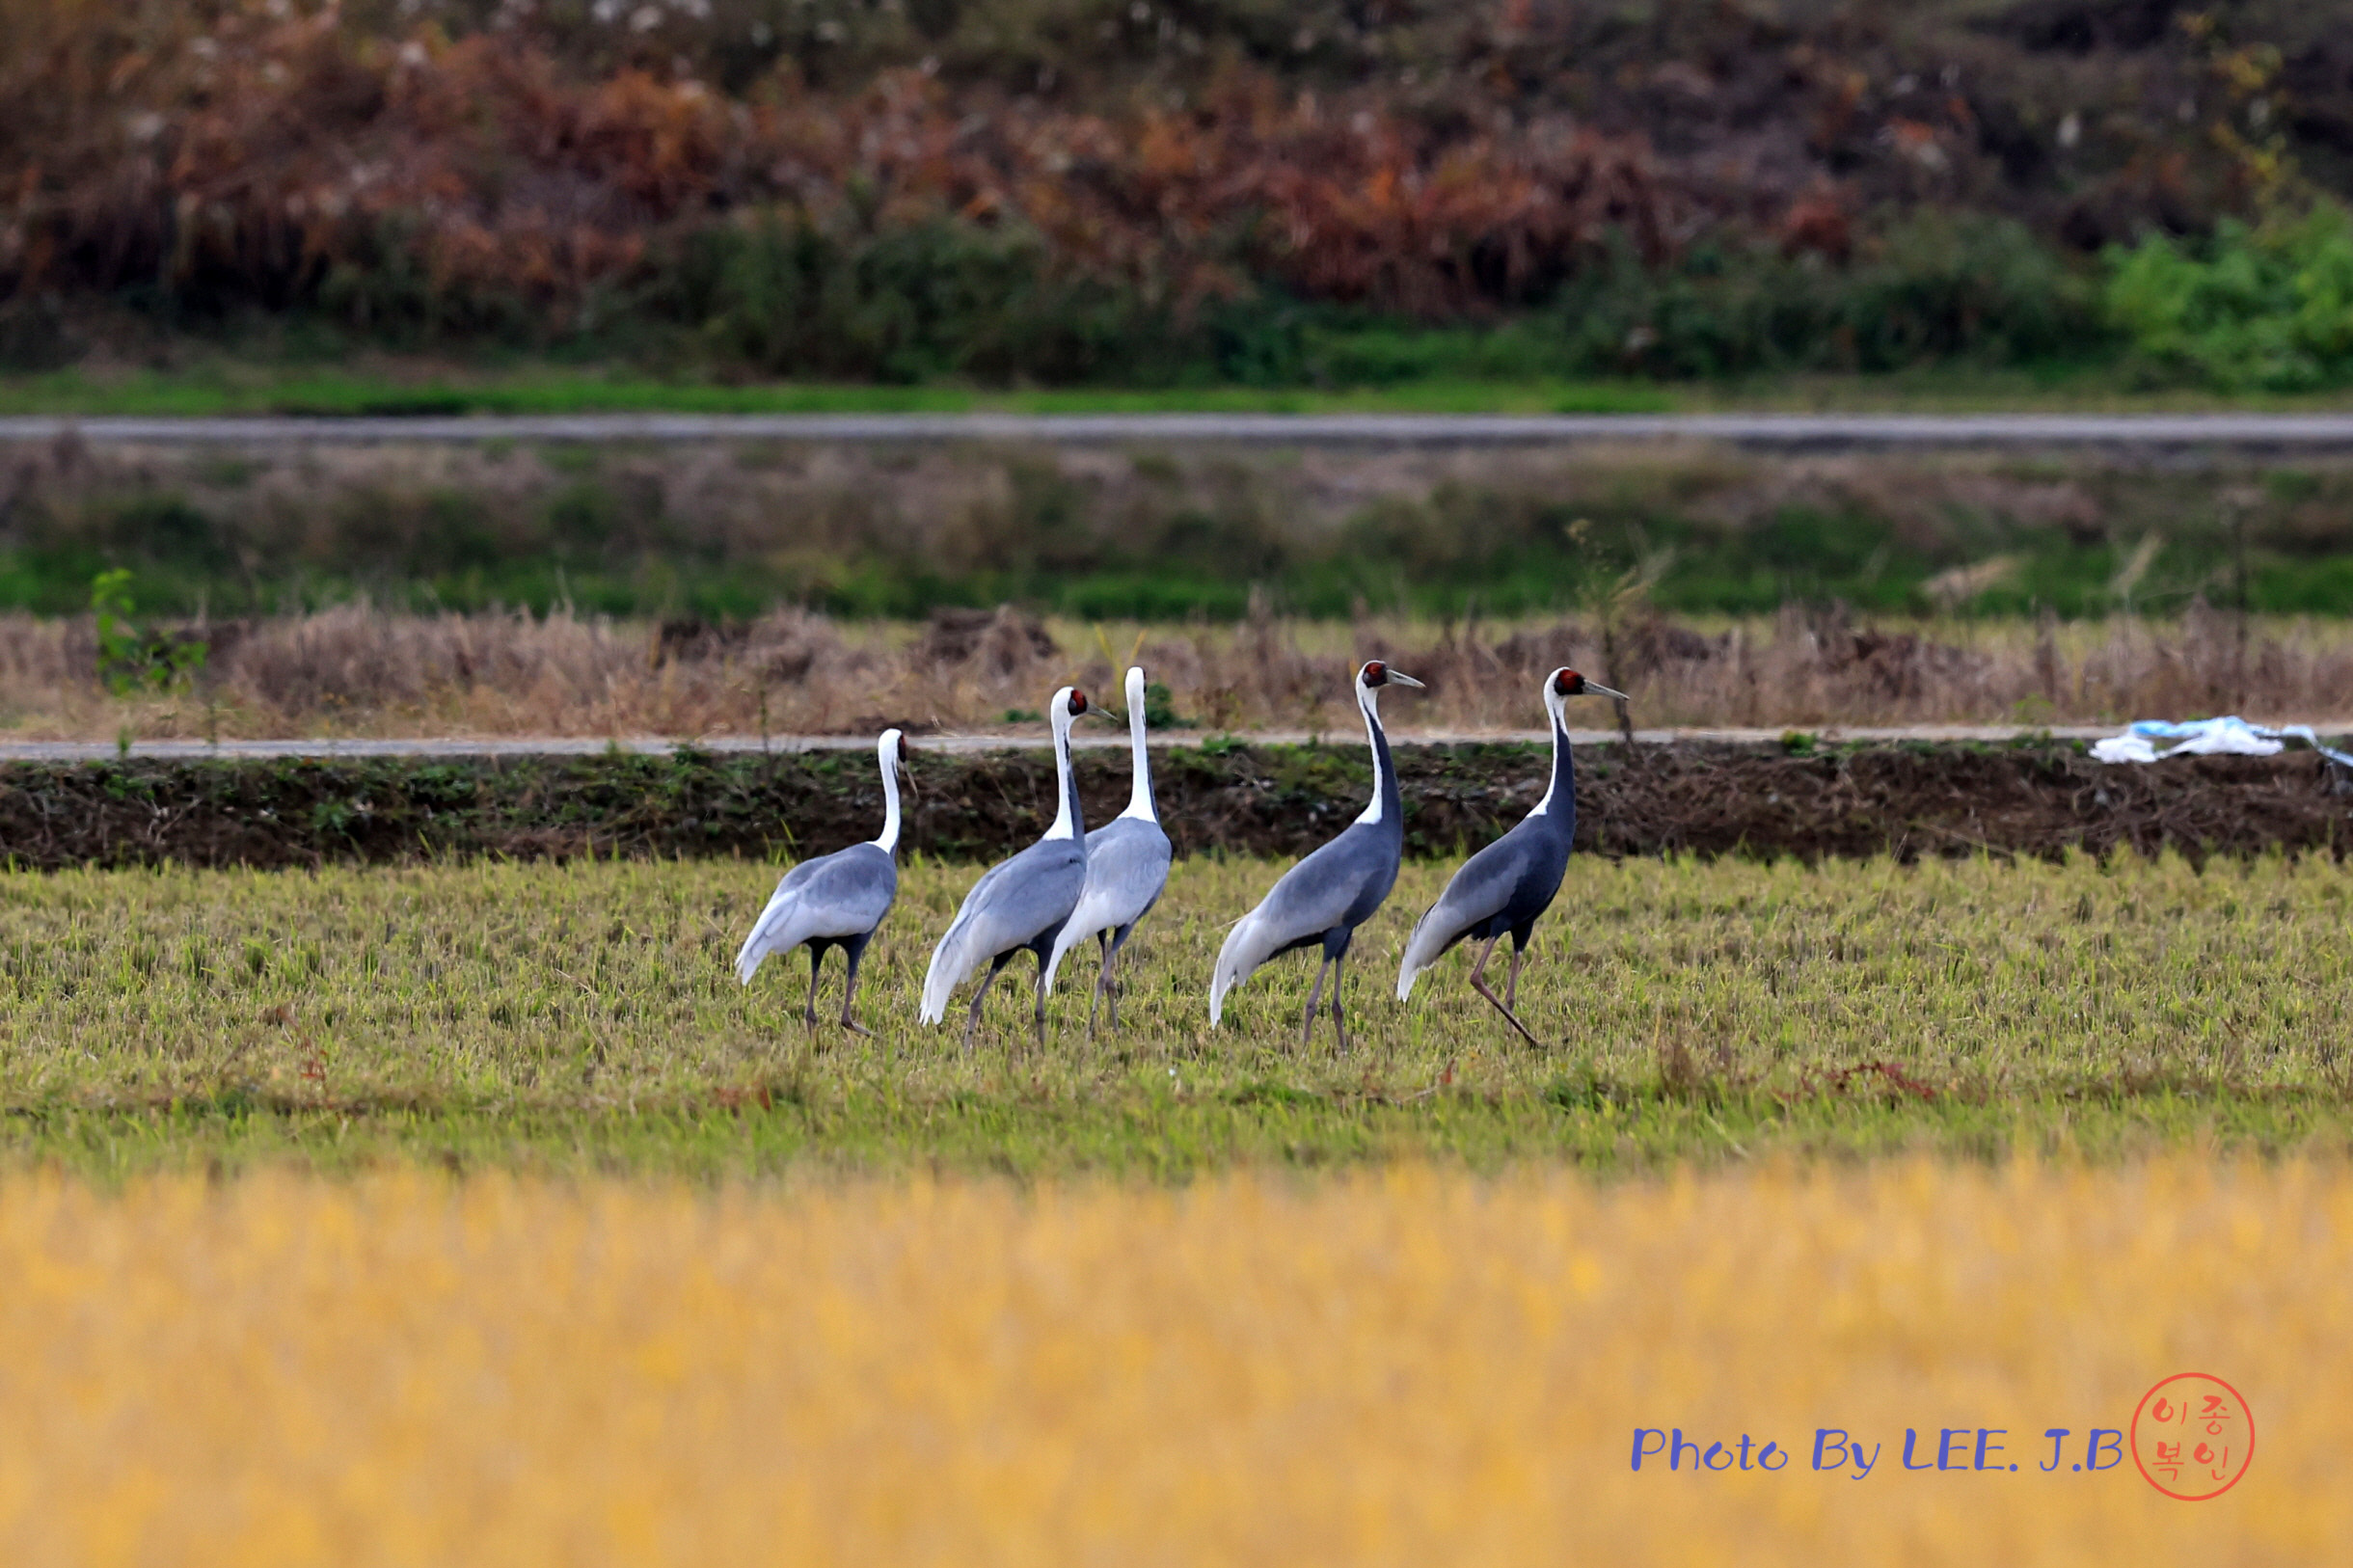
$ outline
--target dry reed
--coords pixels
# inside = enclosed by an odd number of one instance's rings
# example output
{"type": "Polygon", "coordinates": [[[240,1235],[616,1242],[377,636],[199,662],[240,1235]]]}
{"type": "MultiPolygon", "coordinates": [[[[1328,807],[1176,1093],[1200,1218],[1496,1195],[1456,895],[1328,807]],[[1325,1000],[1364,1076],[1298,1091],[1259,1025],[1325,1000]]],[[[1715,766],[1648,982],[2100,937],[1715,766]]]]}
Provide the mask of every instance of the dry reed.
{"type": "Polygon", "coordinates": [[[1850,1173],[1772,1168],[1605,1188],[1560,1175],[1491,1183],[1412,1168],[1302,1186],[1243,1176],[1182,1192],[924,1183],[716,1190],[389,1174],[343,1184],[284,1176],[144,1181],[114,1197],[52,1176],[10,1182],[0,1203],[0,1557],[14,1564],[1148,1563],[1752,1562],[2311,1564],[2353,1547],[2353,1495],[2342,1483],[2352,1363],[2353,1178],[2338,1164],[2227,1165],[2188,1155],[2118,1170],[1888,1164],[1850,1173]],[[2245,1481],[2213,1503],[2169,1502],[2123,1462],[2091,1475],[2070,1471],[2093,1428],[2124,1429],[2144,1390],[2180,1369],[2224,1376],[2252,1403],[2259,1443],[2245,1481]],[[1636,1428],[1678,1428],[1702,1444],[1773,1441],[1792,1460],[1779,1472],[1630,1470],[1636,1428]],[[1956,1427],[1999,1429],[1988,1472],[1906,1471],[1904,1437],[1956,1427]],[[1878,1458],[1868,1478],[1812,1469],[1816,1430],[1857,1434],[1878,1458]],[[2042,1473],[2052,1427],[2071,1430],[2061,1465],[2042,1473]]]}
{"type": "MultiPolygon", "coordinates": [[[[1806,612],[1692,627],[1649,618],[1608,627],[1591,619],[1466,626],[1368,618],[1350,624],[1257,617],[1230,628],[1037,623],[1014,612],[952,612],[924,627],[849,621],[783,609],[742,628],[554,614],[406,615],[351,605],[311,614],[210,627],[214,654],[197,691],[118,700],[98,684],[90,623],[0,614],[0,729],[17,739],[402,735],[724,735],[860,733],[896,721],[921,732],[1002,729],[1066,679],[1109,692],[1131,653],[1170,689],[1174,713],[1199,730],[1348,729],[1347,672],[1357,659],[1387,657],[1431,686],[1389,716],[1401,730],[1470,733],[1530,729],[1538,720],[1532,683],[1563,662],[1631,690],[1637,724],[1770,727],[1961,722],[2033,725],[2242,712],[2261,719],[2340,719],[2353,683],[2353,628],[2335,621],[2257,619],[2242,636],[2232,617],[2201,610],[2169,622],[2129,617],[2072,624],[1958,620],[1858,626],[1839,615],[1806,612]]],[[[1605,727],[1611,716],[1597,704],[1584,719],[1605,727]]]]}

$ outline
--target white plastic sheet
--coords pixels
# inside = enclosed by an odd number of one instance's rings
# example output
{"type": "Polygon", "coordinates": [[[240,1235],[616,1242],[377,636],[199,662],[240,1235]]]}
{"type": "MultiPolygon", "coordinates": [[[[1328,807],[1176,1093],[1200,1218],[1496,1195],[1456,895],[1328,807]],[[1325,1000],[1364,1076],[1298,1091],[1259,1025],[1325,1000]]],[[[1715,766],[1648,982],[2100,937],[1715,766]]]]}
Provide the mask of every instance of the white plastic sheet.
{"type": "Polygon", "coordinates": [[[2251,724],[2236,716],[2187,721],[2146,720],[2133,722],[2123,734],[2096,742],[2090,754],[2102,763],[2145,764],[2178,755],[2274,755],[2283,750],[2288,740],[2300,740],[2334,762],[2353,768],[2353,754],[2322,744],[2309,725],[2275,728],[2251,724]],[[2168,740],[2177,743],[2161,750],[2155,743],[2168,740]]]}

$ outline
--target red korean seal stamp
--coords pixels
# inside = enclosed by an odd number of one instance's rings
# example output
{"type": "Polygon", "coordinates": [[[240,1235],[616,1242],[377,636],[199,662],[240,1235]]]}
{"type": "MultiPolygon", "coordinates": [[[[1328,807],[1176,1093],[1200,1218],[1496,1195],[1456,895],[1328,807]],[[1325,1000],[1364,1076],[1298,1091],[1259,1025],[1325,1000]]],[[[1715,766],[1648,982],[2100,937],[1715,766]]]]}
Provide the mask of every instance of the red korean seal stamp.
{"type": "Polygon", "coordinates": [[[2254,1452],[2255,1433],[2251,1408],[2231,1386],[2206,1373],[2179,1373],[2162,1380],[2146,1392],[2133,1416],[2128,1439],[2142,1476],[2160,1492],[2178,1500],[2207,1500],[2228,1491],[2244,1475],[2254,1452]]]}

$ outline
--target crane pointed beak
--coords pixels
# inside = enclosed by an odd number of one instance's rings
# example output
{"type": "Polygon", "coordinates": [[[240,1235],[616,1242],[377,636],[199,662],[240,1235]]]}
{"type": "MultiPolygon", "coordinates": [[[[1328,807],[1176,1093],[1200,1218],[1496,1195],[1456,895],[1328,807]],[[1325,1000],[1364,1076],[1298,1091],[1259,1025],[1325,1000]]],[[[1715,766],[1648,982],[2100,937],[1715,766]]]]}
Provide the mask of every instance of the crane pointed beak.
{"type": "Polygon", "coordinates": [[[1593,682],[1587,678],[1584,689],[1586,693],[1599,695],[1623,702],[1631,702],[1630,697],[1626,693],[1605,687],[1593,682]]]}
{"type": "Polygon", "coordinates": [[[1419,689],[1425,689],[1423,683],[1392,668],[1386,672],[1386,684],[1393,684],[1419,689]]]}

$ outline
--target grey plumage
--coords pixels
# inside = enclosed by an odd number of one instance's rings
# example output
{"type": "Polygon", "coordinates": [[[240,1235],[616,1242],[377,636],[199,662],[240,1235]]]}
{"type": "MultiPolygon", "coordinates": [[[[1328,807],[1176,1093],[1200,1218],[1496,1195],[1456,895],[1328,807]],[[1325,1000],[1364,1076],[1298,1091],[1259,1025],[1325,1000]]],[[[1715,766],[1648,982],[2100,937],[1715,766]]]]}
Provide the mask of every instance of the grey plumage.
{"type": "Polygon", "coordinates": [[[966,896],[949,929],[933,952],[927,974],[919,1015],[924,1024],[940,1023],[954,989],[985,960],[990,967],[972,996],[964,1039],[970,1047],[984,998],[994,979],[1019,951],[1033,951],[1039,962],[1034,1018],[1039,1041],[1043,1041],[1044,1001],[1050,988],[1049,953],[1076,906],[1085,883],[1088,849],[1069,750],[1070,722],[1087,709],[1086,697],[1072,688],[1057,690],[1049,708],[1058,772],[1058,815],[1041,839],[987,871],[966,896]]]}
{"type": "Polygon", "coordinates": [[[876,840],[803,861],[785,873],[740,950],[735,965],[741,983],[747,987],[767,957],[807,945],[811,954],[810,994],[803,1017],[814,1026],[819,976],[826,950],[839,946],[846,954],[847,971],[840,1024],[859,1033],[868,1033],[851,1014],[863,950],[894,903],[897,885],[895,851],[900,832],[899,770],[905,764],[904,737],[894,728],[879,737],[878,750],[885,799],[884,830],[876,840]]]}
{"type": "Polygon", "coordinates": [[[1057,938],[1045,969],[1047,987],[1067,953],[1092,935],[1101,939],[1102,960],[1090,1007],[1089,1025],[1092,1034],[1097,1007],[1108,999],[1113,1028],[1118,1028],[1116,992],[1112,988],[1113,966],[1133,930],[1155,905],[1165,888],[1172,859],[1171,843],[1159,823],[1151,786],[1145,719],[1146,681],[1142,667],[1130,667],[1124,680],[1133,755],[1130,805],[1119,818],[1086,835],[1087,875],[1078,904],[1057,938]]]}
{"type": "Polygon", "coordinates": [[[1402,852],[1402,804],[1389,745],[1377,713],[1377,691],[1384,684],[1421,685],[1375,661],[1362,666],[1354,689],[1366,728],[1375,772],[1373,798],[1364,813],[1338,836],[1286,871],[1257,907],[1235,924],[1221,948],[1209,992],[1212,1027],[1221,1020],[1223,998],[1271,957],[1320,943],[1323,953],[1303,1021],[1303,1042],[1311,1037],[1327,968],[1333,975],[1332,1011],[1340,1046],[1346,1046],[1340,991],[1341,968],[1356,929],[1378,909],[1395,882],[1402,852]]]}
{"type": "Polygon", "coordinates": [[[1401,959],[1397,990],[1400,1002],[1409,997],[1419,975],[1457,943],[1468,939],[1481,942],[1470,978],[1471,985],[1532,1045],[1540,1043],[1516,1014],[1516,985],[1534,924],[1553,903],[1563,877],[1574,835],[1576,809],[1574,764],[1565,725],[1565,698],[1587,692],[1625,701],[1624,694],[1592,683],[1565,666],[1547,675],[1542,689],[1554,741],[1553,771],[1547,792],[1520,824],[1469,859],[1417,924],[1401,959]],[[1506,933],[1514,939],[1505,997],[1498,998],[1484,982],[1484,970],[1497,943],[1506,933]]]}

